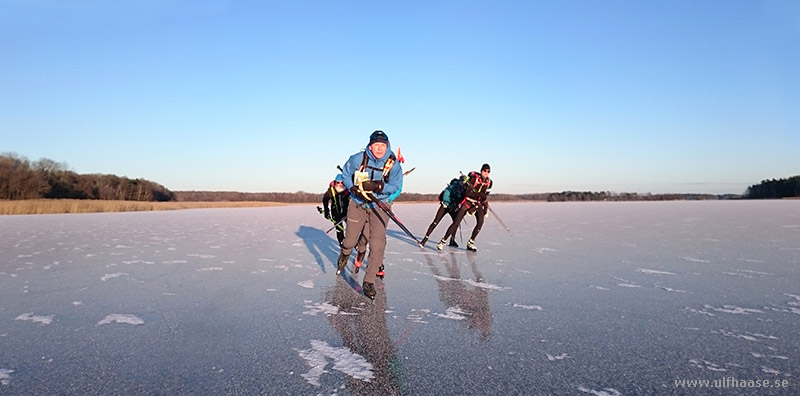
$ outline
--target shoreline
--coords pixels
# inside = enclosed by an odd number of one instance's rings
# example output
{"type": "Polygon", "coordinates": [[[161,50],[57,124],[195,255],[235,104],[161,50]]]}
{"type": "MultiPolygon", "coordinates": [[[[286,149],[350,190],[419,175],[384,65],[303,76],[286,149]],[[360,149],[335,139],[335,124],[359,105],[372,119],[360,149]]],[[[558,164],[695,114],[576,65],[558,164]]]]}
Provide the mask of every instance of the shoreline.
{"type": "Polygon", "coordinates": [[[0,201],[0,215],[25,215],[48,214],[70,214],[93,213],[120,212],[157,211],[172,210],[218,208],[235,208],[281,206],[288,206],[288,203],[256,201],[191,202],[149,202],[105,200],[52,199],[36,199],[34,200],[12,200],[0,201]]]}

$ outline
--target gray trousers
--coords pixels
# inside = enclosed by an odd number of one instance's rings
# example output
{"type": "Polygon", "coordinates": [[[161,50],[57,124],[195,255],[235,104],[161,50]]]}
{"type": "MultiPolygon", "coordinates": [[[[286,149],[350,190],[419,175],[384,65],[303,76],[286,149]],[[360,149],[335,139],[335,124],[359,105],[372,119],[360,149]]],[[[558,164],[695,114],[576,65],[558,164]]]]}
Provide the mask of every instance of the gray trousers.
{"type": "MultiPolygon", "coordinates": [[[[367,267],[364,279],[365,282],[375,283],[376,275],[380,266],[383,264],[386,242],[386,237],[387,225],[389,220],[388,215],[379,208],[362,208],[351,199],[348,207],[347,224],[344,241],[342,243],[342,248],[341,253],[349,256],[353,249],[359,241],[359,238],[363,233],[369,245],[369,252],[367,258],[367,267]]],[[[391,209],[391,204],[386,205],[391,209]]]]}

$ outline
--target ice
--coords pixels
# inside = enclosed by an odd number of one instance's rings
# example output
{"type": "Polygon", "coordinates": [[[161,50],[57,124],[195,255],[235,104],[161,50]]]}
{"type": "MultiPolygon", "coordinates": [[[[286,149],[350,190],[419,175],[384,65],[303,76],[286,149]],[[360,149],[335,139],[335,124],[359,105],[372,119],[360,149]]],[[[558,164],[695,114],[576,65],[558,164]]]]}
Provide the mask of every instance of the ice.
{"type": "Polygon", "coordinates": [[[587,393],[598,396],[620,396],[623,394],[613,388],[605,388],[602,390],[595,390],[584,387],[580,386],[582,387],[578,387],[578,390],[582,392],[587,393]]]}
{"type": "Polygon", "coordinates": [[[100,278],[103,281],[107,281],[110,279],[116,278],[129,275],[129,273],[113,273],[111,274],[106,274],[100,278]]]}
{"type": "Polygon", "coordinates": [[[5,385],[9,385],[11,378],[11,373],[14,373],[15,370],[7,369],[0,369],[0,384],[5,385]]]}
{"type": "MultiPolygon", "coordinates": [[[[384,280],[377,279],[375,301],[361,295],[365,268],[355,275],[352,256],[346,269],[336,277],[338,242],[313,205],[114,214],[0,216],[0,376],[5,394],[101,394],[127,391],[139,394],[461,394],[644,395],[677,394],[674,380],[728,376],[744,379],[800,377],[796,356],[800,355],[800,226],[800,201],[776,201],[588,203],[494,203],[492,207],[513,231],[512,236],[490,216],[477,239],[479,252],[466,252],[464,245],[475,221],[468,217],[457,234],[460,248],[419,247],[399,227],[388,223],[384,280]]],[[[392,209],[418,239],[435,213],[436,204],[397,204],[392,209]]],[[[434,242],[444,233],[445,223],[430,236],[434,242]]],[[[763,394],[798,394],[796,386],[782,393],[767,391],[763,394]]],[[[746,390],[726,389],[726,394],[748,394],[746,390]]]]}
{"type": "Polygon", "coordinates": [[[103,319],[98,322],[97,325],[104,325],[114,323],[128,324],[135,325],[141,325],[145,323],[142,319],[134,315],[128,314],[110,314],[103,319]]]}
{"type": "Polygon", "coordinates": [[[25,321],[30,321],[35,323],[39,323],[42,325],[48,325],[52,323],[55,315],[36,315],[33,313],[25,313],[16,317],[14,320],[25,321]]]}
{"type": "Polygon", "coordinates": [[[373,365],[368,362],[361,356],[343,347],[333,347],[324,341],[316,340],[310,340],[311,348],[298,351],[299,356],[304,359],[311,368],[309,372],[301,375],[309,383],[315,386],[320,386],[320,377],[324,374],[329,372],[325,368],[331,359],[333,369],[341,372],[355,379],[368,382],[374,378],[373,365]]]}

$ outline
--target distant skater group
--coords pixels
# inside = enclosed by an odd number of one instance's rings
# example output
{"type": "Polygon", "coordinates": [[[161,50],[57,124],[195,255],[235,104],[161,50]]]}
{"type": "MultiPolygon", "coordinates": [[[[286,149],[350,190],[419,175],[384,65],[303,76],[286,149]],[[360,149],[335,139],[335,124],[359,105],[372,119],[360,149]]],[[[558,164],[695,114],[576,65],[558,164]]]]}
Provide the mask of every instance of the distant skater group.
{"type": "MultiPolygon", "coordinates": [[[[375,286],[377,277],[383,279],[387,226],[391,219],[410,236],[417,240],[400,222],[391,210],[392,203],[402,192],[404,175],[400,161],[391,148],[387,134],[377,129],[370,136],[366,148],[350,156],[323,196],[322,207],[317,208],[334,224],[340,251],[337,261],[337,277],[345,269],[352,251],[356,249],[355,270],[357,274],[366,257],[367,266],[361,287],[363,294],[373,300],[377,293],[375,286]]],[[[483,164],[480,170],[453,179],[439,195],[439,204],[436,213],[421,242],[417,241],[421,247],[426,244],[432,232],[447,213],[453,220],[436,248],[442,251],[450,239],[449,246],[458,247],[454,235],[465,216],[474,215],[477,222],[465,247],[470,251],[477,251],[475,239],[481,230],[489,209],[487,198],[493,183],[489,176],[491,171],[489,164],[483,164]]]]}

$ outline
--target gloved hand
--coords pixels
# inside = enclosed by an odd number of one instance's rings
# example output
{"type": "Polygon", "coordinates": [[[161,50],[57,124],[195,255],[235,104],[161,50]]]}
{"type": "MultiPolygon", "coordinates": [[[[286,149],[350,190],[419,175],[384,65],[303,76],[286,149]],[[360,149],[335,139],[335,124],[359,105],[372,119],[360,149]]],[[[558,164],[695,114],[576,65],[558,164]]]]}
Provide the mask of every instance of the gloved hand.
{"type": "Polygon", "coordinates": [[[362,192],[357,186],[354,186],[350,188],[351,195],[355,197],[357,197],[365,201],[371,201],[371,198],[364,194],[362,192]]]}
{"type": "Polygon", "coordinates": [[[383,191],[384,183],[382,180],[375,181],[371,180],[367,180],[367,181],[362,182],[362,188],[366,191],[371,191],[376,193],[380,193],[383,191]]]}
{"type": "Polygon", "coordinates": [[[324,217],[329,220],[331,220],[330,211],[328,208],[325,208],[324,213],[324,217]]]}

